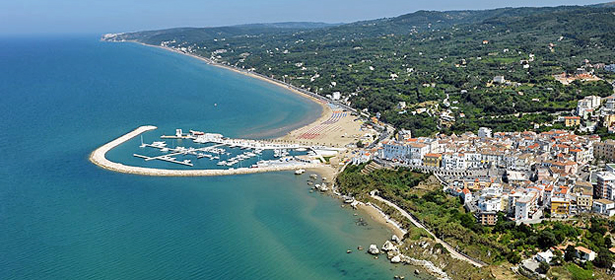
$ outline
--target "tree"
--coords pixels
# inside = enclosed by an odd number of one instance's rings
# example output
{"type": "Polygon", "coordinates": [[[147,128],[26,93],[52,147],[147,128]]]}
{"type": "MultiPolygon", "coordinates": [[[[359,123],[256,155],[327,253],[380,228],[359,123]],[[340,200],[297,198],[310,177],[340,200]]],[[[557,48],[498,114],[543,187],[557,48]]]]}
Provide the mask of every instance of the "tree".
{"type": "Polygon", "coordinates": [[[473,216],[469,213],[464,213],[466,214],[462,214],[460,218],[461,225],[469,229],[473,229],[473,227],[476,222],[473,216]]]}
{"type": "Polygon", "coordinates": [[[552,232],[547,230],[544,230],[540,232],[538,239],[538,244],[540,248],[545,249],[553,246],[558,244],[557,240],[555,236],[552,232]]]}
{"type": "Polygon", "coordinates": [[[365,145],[364,144],[360,139],[356,144],[357,147],[360,148],[364,148],[365,145]]]}
{"type": "Polygon", "coordinates": [[[559,250],[555,250],[554,255],[554,256],[551,261],[550,265],[557,266],[561,265],[564,261],[562,252],[559,250]]]}
{"type": "Polygon", "coordinates": [[[574,260],[577,256],[577,254],[576,250],[572,245],[568,245],[565,250],[564,258],[566,261],[570,261],[574,260]]]}
{"type": "Polygon", "coordinates": [[[606,268],[610,268],[612,266],[613,262],[613,258],[610,252],[605,248],[600,248],[600,250],[597,257],[594,261],[594,265],[598,267],[606,268]]]}
{"type": "Polygon", "coordinates": [[[511,251],[507,256],[507,260],[512,264],[517,264],[521,261],[521,257],[519,255],[516,251],[511,251]]]}
{"type": "Polygon", "coordinates": [[[539,270],[542,274],[546,274],[550,269],[551,268],[549,264],[547,262],[543,261],[539,263],[539,270]]]}

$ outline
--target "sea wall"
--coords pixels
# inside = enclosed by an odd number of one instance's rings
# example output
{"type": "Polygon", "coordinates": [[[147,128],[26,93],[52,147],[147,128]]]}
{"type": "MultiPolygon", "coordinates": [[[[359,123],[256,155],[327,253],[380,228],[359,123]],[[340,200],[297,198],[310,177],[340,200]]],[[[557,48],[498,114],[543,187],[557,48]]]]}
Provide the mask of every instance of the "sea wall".
{"type": "Polygon", "coordinates": [[[221,176],[243,174],[250,174],[268,172],[296,170],[301,168],[304,169],[322,168],[321,164],[308,163],[283,166],[262,167],[256,168],[220,169],[181,170],[152,168],[144,167],[130,166],[108,160],[105,154],[112,149],[125,142],[147,131],[157,129],[156,126],[146,125],[148,126],[142,126],[104,145],[95,150],[90,154],[89,159],[91,162],[100,167],[111,171],[129,174],[148,176],[181,177],[214,176],[221,176]]]}

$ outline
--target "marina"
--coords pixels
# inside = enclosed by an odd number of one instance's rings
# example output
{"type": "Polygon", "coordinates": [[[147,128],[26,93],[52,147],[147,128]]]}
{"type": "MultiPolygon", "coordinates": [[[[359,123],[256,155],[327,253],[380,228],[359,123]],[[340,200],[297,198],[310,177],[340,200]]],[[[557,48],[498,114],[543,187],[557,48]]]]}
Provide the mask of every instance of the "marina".
{"type": "Polygon", "coordinates": [[[324,160],[323,156],[338,152],[344,149],[283,143],[279,143],[269,140],[257,140],[228,138],[220,134],[189,130],[189,133],[183,133],[183,129],[176,129],[175,135],[163,135],[159,138],[166,140],[181,140],[184,145],[188,140],[198,147],[177,146],[171,147],[164,141],[155,141],[150,144],[144,143],[142,136],[140,148],[150,148],[160,151],[160,155],[133,153],[134,157],[140,158],[147,162],[156,160],[188,167],[194,167],[196,163],[202,167],[209,169],[244,168],[255,168],[302,163],[318,163],[324,160]],[[197,162],[201,159],[208,159],[209,163],[197,162]]]}
{"type": "Polygon", "coordinates": [[[179,146],[171,147],[164,141],[155,141],[150,144],[144,143],[142,139],[139,149],[149,149],[145,155],[134,153],[132,157],[142,159],[146,162],[158,161],[174,165],[185,169],[174,169],[134,166],[111,161],[105,155],[112,149],[146,132],[158,128],[154,126],[142,126],[96,149],[89,157],[90,161],[105,169],[122,173],[151,176],[219,176],[239,174],[247,174],[278,171],[315,169],[323,167],[323,157],[344,149],[319,146],[306,146],[278,143],[268,140],[233,139],[224,137],[220,134],[205,133],[192,131],[188,134],[184,134],[178,129],[175,136],[162,136],[161,139],[191,139],[195,144],[208,145],[203,147],[189,147],[179,146]],[[163,154],[150,155],[153,150],[163,154]],[[208,167],[196,169],[197,164],[208,167]],[[203,164],[199,159],[207,159],[203,164]]]}
{"type": "Polygon", "coordinates": [[[38,137],[22,137],[16,143],[13,133],[1,134],[6,153],[2,158],[4,211],[0,222],[4,235],[2,279],[63,279],[100,278],[243,279],[392,279],[394,272],[385,258],[374,260],[357,252],[347,256],[346,249],[385,240],[391,236],[386,226],[373,223],[375,229],[355,226],[350,207],[340,208],[339,201],[333,197],[309,192],[304,180],[321,165],[303,164],[301,168],[308,170],[301,176],[294,175],[294,166],[200,170],[199,164],[216,164],[218,160],[186,158],[192,159],[193,167],[156,160],[147,161],[132,154],[159,156],[162,150],[149,147],[139,148],[141,134],[148,144],[165,141],[168,148],[194,145],[190,141],[160,138],[161,134],[172,134],[179,125],[210,131],[223,131],[225,135],[240,135],[254,127],[254,134],[270,129],[262,126],[272,120],[283,120],[272,124],[272,128],[291,126],[314,112],[317,106],[283,90],[237,75],[229,75],[220,69],[163,51],[134,44],[107,44],[86,36],[46,36],[24,40],[6,39],[3,47],[16,55],[15,59],[1,65],[5,92],[3,103],[8,111],[5,130],[16,132],[26,127],[35,130],[38,137]],[[302,249],[293,251],[290,258],[287,248],[274,245],[283,244],[299,244],[302,249]],[[133,132],[140,126],[149,122],[159,127],[133,132]],[[204,110],[202,105],[218,103],[219,110],[204,110]],[[234,119],[249,119],[240,123],[227,119],[225,112],[234,119]],[[272,110],[262,110],[259,101],[263,102],[272,110]],[[30,90],[50,94],[24,94],[30,90]],[[287,112],[300,117],[285,119],[287,112]],[[179,176],[219,176],[192,178],[179,176]],[[152,176],[177,176],[160,179],[152,176]],[[338,268],[330,264],[342,263],[338,268]]]}

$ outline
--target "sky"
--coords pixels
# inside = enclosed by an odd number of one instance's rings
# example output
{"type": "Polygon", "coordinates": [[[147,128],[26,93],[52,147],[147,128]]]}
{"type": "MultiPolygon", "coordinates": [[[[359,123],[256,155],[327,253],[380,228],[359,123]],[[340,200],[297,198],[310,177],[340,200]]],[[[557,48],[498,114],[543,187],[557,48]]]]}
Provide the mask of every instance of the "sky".
{"type": "Polygon", "coordinates": [[[586,5],[606,2],[610,0],[509,0],[505,1],[489,0],[431,0],[427,1],[407,0],[251,0],[94,0],[1,0],[0,5],[0,34],[56,34],[111,33],[179,27],[206,27],[232,25],[250,23],[263,23],[297,21],[323,22],[332,23],[350,22],[396,16],[422,10],[470,10],[509,7],[572,5],[586,5]]]}

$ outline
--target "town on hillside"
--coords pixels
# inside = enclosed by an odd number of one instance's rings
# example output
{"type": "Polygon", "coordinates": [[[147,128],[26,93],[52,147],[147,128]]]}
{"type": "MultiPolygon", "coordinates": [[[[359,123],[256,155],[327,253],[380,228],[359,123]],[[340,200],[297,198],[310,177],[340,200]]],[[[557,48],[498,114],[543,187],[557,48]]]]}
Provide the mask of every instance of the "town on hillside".
{"type": "MultiPolygon", "coordinates": [[[[434,174],[442,184],[442,191],[461,200],[464,208],[475,217],[475,222],[483,226],[495,226],[500,218],[522,225],[538,224],[544,221],[564,221],[594,217],[612,219],[615,215],[615,139],[603,139],[595,133],[597,126],[603,126],[611,133],[615,132],[615,95],[604,98],[588,96],[578,101],[578,107],[568,116],[563,116],[552,123],[558,127],[544,132],[525,131],[519,132],[493,132],[491,128],[481,127],[478,131],[447,135],[442,134],[431,137],[412,137],[411,130],[399,130],[389,138],[367,148],[356,150],[348,162],[355,165],[369,163],[390,168],[404,167],[424,173],[434,174]]],[[[567,245],[559,245],[535,254],[521,262],[520,268],[532,275],[543,275],[540,268],[541,262],[550,263],[557,254],[566,254],[567,245]]],[[[576,260],[583,262],[591,262],[597,258],[598,252],[584,246],[573,246],[576,260]]],[[[609,252],[615,255],[615,246],[609,252]]]]}

